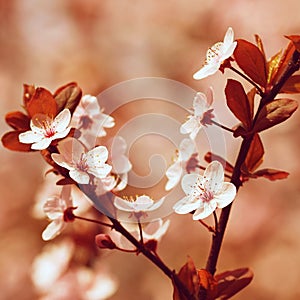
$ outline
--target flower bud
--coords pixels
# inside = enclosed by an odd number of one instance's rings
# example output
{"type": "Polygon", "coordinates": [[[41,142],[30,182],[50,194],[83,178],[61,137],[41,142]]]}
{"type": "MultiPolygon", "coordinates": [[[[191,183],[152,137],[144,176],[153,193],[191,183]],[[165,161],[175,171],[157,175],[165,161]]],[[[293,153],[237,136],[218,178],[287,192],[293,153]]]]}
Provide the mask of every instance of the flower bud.
{"type": "Polygon", "coordinates": [[[114,243],[109,235],[105,234],[97,234],[95,238],[95,242],[98,247],[102,249],[114,249],[116,248],[116,244],[114,243]]]}

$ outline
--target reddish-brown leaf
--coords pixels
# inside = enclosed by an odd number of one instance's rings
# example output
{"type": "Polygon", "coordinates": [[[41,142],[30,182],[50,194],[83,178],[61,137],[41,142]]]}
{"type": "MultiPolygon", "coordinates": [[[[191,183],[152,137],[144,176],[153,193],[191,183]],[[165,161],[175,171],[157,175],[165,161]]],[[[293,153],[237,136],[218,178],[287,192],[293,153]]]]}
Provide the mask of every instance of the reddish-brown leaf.
{"type": "Polygon", "coordinates": [[[26,115],[23,113],[19,111],[14,111],[16,112],[11,112],[6,114],[5,119],[6,123],[16,130],[21,130],[25,131],[30,129],[30,118],[26,115]]]}
{"type": "Polygon", "coordinates": [[[288,39],[292,41],[295,46],[298,52],[299,51],[300,53],[300,35],[289,35],[291,36],[286,36],[288,39]]]}
{"type": "Polygon", "coordinates": [[[251,173],[257,169],[257,168],[262,162],[263,161],[264,149],[262,142],[258,134],[255,134],[252,141],[248,152],[244,163],[245,166],[247,171],[251,173]]]}
{"type": "Polygon", "coordinates": [[[249,101],[245,92],[242,85],[237,81],[232,79],[228,79],[227,84],[225,90],[226,97],[228,106],[232,112],[243,124],[246,128],[246,129],[250,129],[252,120],[251,115],[251,110],[250,106],[249,101]]]}
{"type": "Polygon", "coordinates": [[[58,112],[66,108],[73,112],[77,106],[82,96],[82,91],[80,87],[78,87],[77,83],[73,82],[71,82],[61,87],[54,93],[54,97],[57,103],[58,108],[58,112]]]}
{"type": "Polygon", "coordinates": [[[285,179],[287,178],[289,174],[288,172],[272,169],[266,168],[268,169],[263,169],[256,171],[253,175],[257,177],[264,177],[272,181],[278,180],[285,179]]]}
{"type": "Polygon", "coordinates": [[[290,77],[289,77],[283,86],[280,91],[280,93],[290,93],[288,94],[300,93],[300,75],[295,75],[290,77]]]}
{"type": "Polygon", "coordinates": [[[32,85],[23,84],[23,90],[24,88],[23,95],[23,101],[25,108],[27,105],[27,104],[32,97],[35,92],[35,87],[32,85]]]}
{"type": "Polygon", "coordinates": [[[25,131],[12,131],[3,135],[2,140],[1,138],[3,146],[10,150],[17,151],[26,152],[33,151],[32,149],[31,151],[31,146],[30,144],[26,144],[20,143],[18,137],[20,133],[24,132],[25,131]]]}
{"type": "MultiPolygon", "coordinates": [[[[178,274],[179,279],[184,283],[192,295],[194,295],[197,297],[199,291],[200,285],[200,283],[197,270],[191,257],[188,257],[187,263],[181,268],[178,274]]],[[[173,300],[180,300],[184,299],[180,294],[178,290],[174,284],[174,289],[173,300]]]]}
{"type": "Polygon", "coordinates": [[[215,160],[219,161],[224,166],[225,171],[231,174],[233,172],[234,168],[232,165],[223,158],[221,156],[214,154],[211,152],[207,152],[204,157],[205,161],[209,163],[215,160]]]}
{"type": "Polygon", "coordinates": [[[217,291],[217,282],[213,276],[206,270],[204,269],[200,269],[199,271],[198,269],[198,274],[200,281],[200,290],[198,295],[199,297],[199,299],[204,299],[204,296],[206,300],[212,300],[216,299],[217,291]]]}
{"type": "Polygon", "coordinates": [[[31,98],[27,103],[27,104],[26,108],[30,117],[32,117],[37,114],[42,114],[47,115],[50,117],[55,117],[57,113],[57,105],[55,100],[52,95],[49,91],[45,89],[40,87],[35,90],[35,92],[31,98]]]}
{"type": "Polygon", "coordinates": [[[298,105],[297,101],[290,99],[276,99],[271,102],[266,104],[259,113],[258,116],[256,123],[253,130],[256,132],[259,132],[265,130],[278,124],[284,121],[290,117],[296,110],[298,106],[298,105]]]}
{"type": "Polygon", "coordinates": [[[249,104],[250,110],[250,114],[251,120],[252,120],[254,113],[254,101],[256,93],[256,88],[252,88],[247,94],[247,96],[249,104]]]}
{"type": "Polygon", "coordinates": [[[267,82],[266,62],[264,56],[258,47],[251,43],[247,41],[242,39],[237,39],[237,46],[234,52],[234,57],[236,61],[239,66],[245,73],[247,75],[255,82],[259,84],[260,86],[265,87],[267,82]]]}
{"type": "MultiPolygon", "coordinates": [[[[279,62],[274,62],[275,66],[272,74],[272,78],[270,78],[270,83],[271,85],[275,85],[280,78],[281,78],[287,67],[288,67],[291,60],[296,49],[295,48],[294,44],[291,42],[290,42],[284,51],[281,57],[279,62]]],[[[274,58],[277,59],[279,58],[274,58]]]]}
{"type": "Polygon", "coordinates": [[[256,43],[258,48],[262,54],[264,58],[265,62],[266,60],[265,52],[264,50],[263,43],[259,35],[257,34],[253,35],[255,36],[256,43]]]}
{"type": "Polygon", "coordinates": [[[240,291],[248,285],[249,285],[253,278],[253,272],[248,268],[239,268],[241,269],[231,270],[233,271],[228,271],[215,275],[215,279],[218,283],[217,290],[218,291],[217,295],[217,299],[224,300],[229,299],[240,291]]]}
{"type": "Polygon", "coordinates": [[[279,51],[279,52],[272,56],[268,62],[267,67],[268,72],[267,78],[267,82],[270,83],[273,81],[274,77],[276,74],[278,70],[281,63],[282,53],[282,51],[279,51]]]}

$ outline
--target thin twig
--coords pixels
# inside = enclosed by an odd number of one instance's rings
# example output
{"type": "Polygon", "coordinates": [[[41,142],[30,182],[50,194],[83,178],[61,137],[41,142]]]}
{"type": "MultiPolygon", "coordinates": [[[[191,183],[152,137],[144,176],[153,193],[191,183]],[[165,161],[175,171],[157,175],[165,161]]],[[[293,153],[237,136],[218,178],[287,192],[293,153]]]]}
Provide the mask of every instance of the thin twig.
{"type": "Polygon", "coordinates": [[[231,129],[213,120],[210,120],[213,124],[229,132],[234,133],[234,130],[231,129]]]}

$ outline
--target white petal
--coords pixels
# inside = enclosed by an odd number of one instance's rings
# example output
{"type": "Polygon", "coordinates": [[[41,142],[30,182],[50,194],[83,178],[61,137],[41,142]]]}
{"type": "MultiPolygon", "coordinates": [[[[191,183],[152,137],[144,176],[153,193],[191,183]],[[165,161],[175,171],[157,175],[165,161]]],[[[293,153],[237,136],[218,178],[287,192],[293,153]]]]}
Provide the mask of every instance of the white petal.
{"type": "Polygon", "coordinates": [[[127,145],[125,139],[120,136],[115,136],[114,138],[110,139],[108,145],[109,143],[110,153],[113,158],[120,156],[118,155],[120,155],[124,154],[127,148],[127,145]]]}
{"type": "Polygon", "coordinates": [[[125,155],[121,155],[112,160],[112,165],[113,169],[117,174],[121,174],[126,173],[130,171],[132,167],[132,165],[129,160],[125,155]]]}
{"type": "Polygon", "coordinates": [[[123,173],[125,174],[119,174],[120,181],[116,187],[115,186],[114,191],[120,191],[124,189],[127,185],[128,181],[128,177],[127,173],[123,173]]]}
{"type": "Polygon", "coordinates": [[[204,205],[197,209],[193,215],[193,220],[197,220],[206,218],[207,217],[211,214],[213,213],[216,208],[216,203],[215,201],[211,201],[207,203],[203,203],[203,204],[204,205]]]}
{"type": "Polygon", "coordinates": [[[52,140],[59,139],[66,137],[69,133],[71,129],[71,127],[70,127],[68,128],[67,128],[64,130],[55,134],[52,139],[52,140]]]}
{"type": "Polygon", "coordinates": [[[208,108],[212,105],[214,97],[214,95],[213,88],[211,87],[209,87],[206,92],[206,96],[208,108]]]}
{"type": "Polygon", "coordinates": [[[232,28],[230,27],[229,27],[226,32],[224,39],[224,46],[227,48],[229,45],[233,43],[234,39],[234,33],[232,28]]]}
{"type": "Polygon", "coordinates": [[[195,115],[196,116],[202,117],[203,113],[207,110],[208,106],[207,105],[207,100],[206,95],[200,92],[198,92],[195,97],[193,103],[193,107],[195,115]]]}
{"type": "Polygon", "coordinates": [[[38,150],[43,150],[47,148],[48,148],[51,143],[53,139],[54,138],[47,138],[43,137],[40,141],[36,142],[31,145],[31,149],[38,150]]]}
{"type": "Polygon", "coordinates": [[[60,197],[65,203],[66,208],[67,207],[71,207],[73,205],[71,195],[71,186],[69,185],[64,185],[62,188],[61,192],[60,197]]]}
{"type": "Polygon", "coordinates": [[[46,241],[50,240],[54,238],[61,233],[61,232],[64,228],[66,224],[65,223],[62,219],[57,219],[59,220],[55,220],[50,223],[43,232],[42,234],[42,238],[45,242],[46,241]]]}
{"type": "Polygon", "coordinates": [[[108,151],[106,147],[102,146],[98,146],[91,150],[86,154],[87,163],[89,167],[97,168],[98,167],[102,167],[105,162],[107,161],[108,155],[108,151]]]}
{"type": "Polygon", "coordinates": [[[64,161],[71,165],[75,162],[79,162],[80,161],[82,156],[85,152],[85,148],[84,147],[77,139],[69,137],[59,142],[58,147],[59,153],[64,157],[64,161]]]}
{"type": "Polygon", "coordinates": [[[71,120],[71,114],[69,110],[70,109],[65,109],[59,113],[55,118],[52,123],[52,125],[55,129],[57,132],[61,132],[65,130],[69,125],[71,120]]]}
{"type": "Polygon", "coordinates": [[[81,106],[83,107],[84,111],[82,114],[83,115],[94,116],[100,113],[101,112],[99,104],[97,98],[94,96],[88,95],[84,95],[81,100],[81,106]]]}
{"type": "MultiPolygon", "coordinates": [[[[167,221],[163,223],[161,219],[159,219],[159,226],[157,230],[151,234],[144,231],[143,230],[143,235],[145,239],[149,240],[152,239],[159,240],[167,231],[169,227],[170,221],[171,220],[167,220],[167,221]]],[[[153,225],[150,223],[145,230],[147,230],[149,226],[153,225]]]]}
{"type": "Polygon", "coordinates": [[[179,161],[177,161],[169,167],[166,172],[166,177],[168,178],[168,182],[166,183],[165,190],[168,191],[170,190],[178,184],[180,180],[182,173],[182,169],[181,162],[179,161]]]}
{"type": "Polygon", "coordinates": [[[223,61],[228,58],[233,54],[235,49],[237,45],[237,42],[234,42],[227,47],[229,48],[224,48],[224,51],[222,55],[222,59],[223,61]]]}
{"type": "Polygon", "coordinates": [[[51,157],[55,163],[62,167],[63,167],[69,170],[74,170],[74,169],[73,165],[68,162],[65,161],[65,157],[62,155],[57,153],[53,153],[51,156],[51,157]]]}
{"type": "Polygon", "coordinates": [[[44,136],[42,133],[40,133],[32,131],[27,131],[23,133],[20,133],[18,137],[20,142],[22,143],[29,144],[40,141],[44,136]]]}
{"type": "Polygon", "coordinates": [[[158,209],[163,203],[165,199],[165,197],[162,197],[161,199],[157,201],[148,209],[146,210],[148,211],[152,211],[158,209]]]}
{"type": "Polygon", "coordinates": [[[90,177],[89,176],[87,173],[80,171],[76,169],[72,169],[74,170],[70,170],[69,174],[71,178],[77,182],[77,183],[82,184],[88,184],[89,182],[90,177]]]}
{"type": "Polygon", "coordinates": [[[199,200],[195,202],[191,201],[191,198],[188,196],[186,196],[175,204],[173,207],[174,211],[179,214],[186,214],[198,209],[201,204],[201,201],[199,200]]]}
{"type": "Polygon", "coordinates": [[[115,197],[114,202],[114,206],[118,209],[124,211],[130,212],[134,211],[132,202],[125,200],[122,199],[118,197],[115,197]]]}
{"type": "Polygon", "coordinates": [[[195,187],[197,181],[202,181],[202,176],[197,174],[187,174],[183,176],[181,183],[182,188],[184,192],[188,195],[190,195],[193,191],[195,187]]]}
{"type": "Polygon", "coordinates": [[[223,167],[221,163],[217,161],[212,161],[207,167],[205,171],[203,176],[204,184],[205,188],[207,189],[214,194],[218,192],[221,188],[223,184],[224,180],[224,171],[223,167]]]}
{"type": "Polygon", "coordinates": [[[189,116],[187,121],[181,125],[180,129],[180,133],[183,134],[187,134],[192,132],[196,130],[198,131],[201,126],[197,120],[196,117],[192,116],[189,116]]]}
{"type": "Polygon", "coordinates": [[[102,166],[95,166],[89,167],[88,173],[92,174],[93,175],[98,178],[103,178],[105,177],[111,172],[112,168],[111,166],[107,164],[103,164],[102,166]]]}
{"type": "Polygon", "coordinates": [[[233,201],[236,195],[236,189],[235,185],[231,183],[225,182],[222,187],[221,190],[219,190],[218,194],[214,195],[214,199],[216,200],[217,206],[217,207],[222,208],[226,207],[229,204],[233,201]]]}
{"type": "Polygon", "coordinates": [[[220,66],[220,63],[215,63],[211,64],[207,64],[202,67],[198,72],[196,72],[193,76],[194,79],[199,80],[207,77],[217,72],[220,66]]]}
{"type": "Polygon", "coordinates": [[[186,138],[182,140],[179,147],[179,160],[183,161],[185,162],[189,160],[191,156],[195,151],[195,145],[194,141],[188,138],[186,138]]]}

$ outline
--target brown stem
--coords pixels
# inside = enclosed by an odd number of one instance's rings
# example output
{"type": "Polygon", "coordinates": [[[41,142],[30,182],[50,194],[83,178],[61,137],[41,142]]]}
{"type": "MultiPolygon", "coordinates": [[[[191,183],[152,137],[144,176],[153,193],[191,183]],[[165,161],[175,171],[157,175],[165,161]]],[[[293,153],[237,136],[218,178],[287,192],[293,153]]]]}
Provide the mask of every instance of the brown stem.
{"type": "MultiPolygon", "coordinates": [[[[216,267],[220,251],[230,213],[232,204],[222,209],[219,222],[218,231],[212,238],[212,242],[209,255],[207,260],[206,269],[208,271],[213,275],[216,271],[216,267]]],[[[291,60],[282,76],[275,85],[271,88],[269,92],[265,93],[261,99],[259,107],[254,118],[253,127],[257,119],[258,114],[265,104],[273,100],[277,95],[288,78],[295,72],[299,69],[299,63],[300,53],[297,51],[295,51],[291,60]]],[[[241,167],[245,160],[254,136],[254,133],[243,139],[237,159],[235,165],[231,181],[236,187],[237,191],[239,189],[242,183],[240,179],[241,175],[241,167]]]]}

